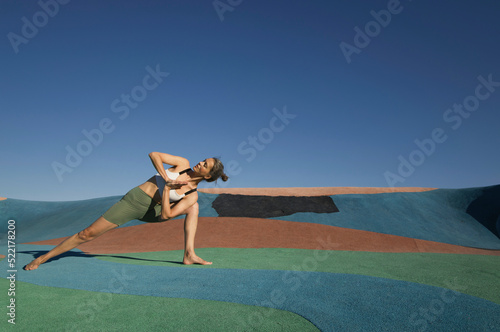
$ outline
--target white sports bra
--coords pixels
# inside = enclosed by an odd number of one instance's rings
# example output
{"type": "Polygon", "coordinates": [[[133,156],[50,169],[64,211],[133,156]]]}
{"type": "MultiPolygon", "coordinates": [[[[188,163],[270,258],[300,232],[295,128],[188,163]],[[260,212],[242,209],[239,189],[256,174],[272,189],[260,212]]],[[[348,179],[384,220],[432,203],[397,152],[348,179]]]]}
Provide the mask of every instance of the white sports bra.
{"type": "MultiPolygon", "coordinates": [[[[195,188],[181,195],[178,194],[175,189],[171,189],[169,192],[169,199],[170,203],[179,201],[184,197],[189,194],[197,190],[195,188]]],[[[161,198],[163,193],[166,183],[162,176],[158,173],[155,176],[156,184],[157,184],[160,196],[161,198]]],[[[165,169],[168,178],[172,180],[177,180],[178,176],[191,170],[190,168],[182,171],[178,173],[169,171],[168,169],[165,169]]]]}

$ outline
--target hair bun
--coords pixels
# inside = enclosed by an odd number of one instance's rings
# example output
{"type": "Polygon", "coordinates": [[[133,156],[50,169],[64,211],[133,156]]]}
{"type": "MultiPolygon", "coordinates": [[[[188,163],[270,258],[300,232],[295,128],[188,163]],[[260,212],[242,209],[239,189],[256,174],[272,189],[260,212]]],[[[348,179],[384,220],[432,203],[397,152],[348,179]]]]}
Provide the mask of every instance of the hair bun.
{"type": "Polygon", "coordinates": [[[207,182],[211,182],[215,181],[219,178],[222,178],[223,182],[228,180],[228,176],[224,173],[224,166],[221,161],[218,158],[214,157],[212,159],[214,160],[214,164],[210,172],[210,178],[206,179],[207,182]]]}

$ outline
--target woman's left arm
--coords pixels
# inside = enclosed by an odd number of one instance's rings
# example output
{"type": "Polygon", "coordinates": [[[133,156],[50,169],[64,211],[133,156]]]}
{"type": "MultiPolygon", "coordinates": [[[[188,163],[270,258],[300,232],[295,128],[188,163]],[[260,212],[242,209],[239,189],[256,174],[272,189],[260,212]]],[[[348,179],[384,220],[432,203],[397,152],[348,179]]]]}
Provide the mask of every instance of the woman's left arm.
{"type": "Polygon", "coordinates": [[[166,164],[176,167],[186,168],[189,167],[189,161],[185,158],[172,155],[164,153],[156,152],[150,152],[149,156],[155,168],[160,175],[167,181],[168,179],[163,165],[166,164]]]}

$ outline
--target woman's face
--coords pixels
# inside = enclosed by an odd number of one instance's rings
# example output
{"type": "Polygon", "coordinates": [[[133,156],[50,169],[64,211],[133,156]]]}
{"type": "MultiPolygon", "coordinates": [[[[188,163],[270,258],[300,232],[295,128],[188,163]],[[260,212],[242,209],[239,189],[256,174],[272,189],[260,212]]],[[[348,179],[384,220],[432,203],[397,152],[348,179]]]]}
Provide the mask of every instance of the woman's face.
{"type": "Polygon", "coordinates": [[[207,176],[210,177],[210,171],[211,171],[214,164],[214,162],[213,158],[209,158],[199,162],[198,164],[193,167],[193,170],[202,176],[206,178],[207,176]]]}

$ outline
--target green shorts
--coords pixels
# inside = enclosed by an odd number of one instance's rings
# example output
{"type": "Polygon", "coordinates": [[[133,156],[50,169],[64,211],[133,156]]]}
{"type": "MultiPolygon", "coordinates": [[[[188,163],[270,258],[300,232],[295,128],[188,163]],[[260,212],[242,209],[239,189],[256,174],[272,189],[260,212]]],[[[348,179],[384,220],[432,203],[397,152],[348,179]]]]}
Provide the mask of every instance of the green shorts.
{"type": "Polygon", "coordinates": [[[131,220],[136,219],[147,222],[161,222],[157,219],[161,214],[161,205],[156,202],[141,189],[138,186],[132,189],[101,216],[107,220],[119,226],[131,220]]]}

